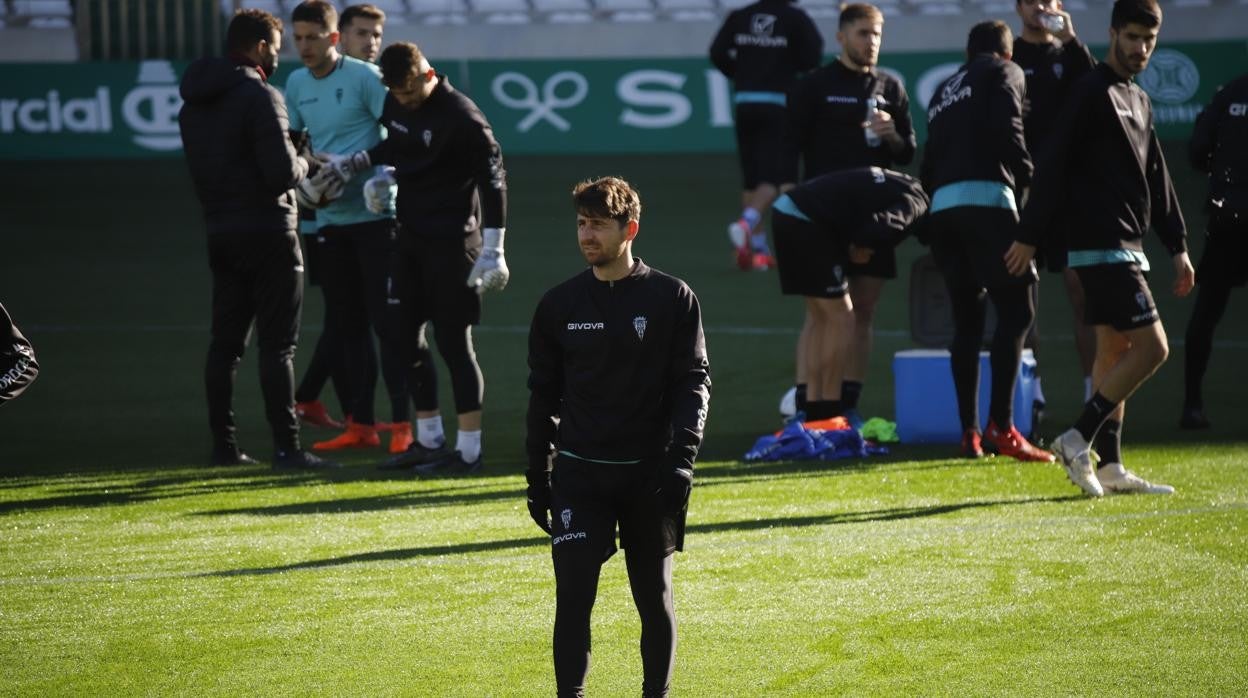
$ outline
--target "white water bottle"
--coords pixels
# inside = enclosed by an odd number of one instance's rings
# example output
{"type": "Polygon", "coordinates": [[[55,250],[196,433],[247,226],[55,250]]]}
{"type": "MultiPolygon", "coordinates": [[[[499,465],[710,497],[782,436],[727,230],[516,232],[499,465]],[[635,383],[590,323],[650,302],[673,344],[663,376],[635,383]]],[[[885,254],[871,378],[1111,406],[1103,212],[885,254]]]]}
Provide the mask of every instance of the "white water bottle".
{"type": "Polygon", "coordinates": [[[1057,14],[1047,13],[1042,13],[1039,18],[1039,21],[1045,29],[1051,33],[1056,34],[1062,32],[1065,27],[1065,20],[1063,16],[1057,14]]]}
{"type": "Polygon", "coordinates": [[[878,147],[881,143],[880,137],[875,133],[870,124],[874,117],[878,102],[875,96],[871,96],[866,99],[866,118],[867,124],[864,128],[864,132],[866,145],[870,148],[878,147]]]}

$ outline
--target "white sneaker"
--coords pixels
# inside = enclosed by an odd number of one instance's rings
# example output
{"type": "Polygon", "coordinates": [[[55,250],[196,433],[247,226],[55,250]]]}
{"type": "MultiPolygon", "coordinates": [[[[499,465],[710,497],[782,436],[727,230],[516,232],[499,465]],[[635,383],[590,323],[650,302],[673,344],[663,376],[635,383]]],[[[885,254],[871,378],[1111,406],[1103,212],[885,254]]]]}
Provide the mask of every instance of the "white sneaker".
{"type": "Polygon", "coordinates": [[[1053,441],[1051,450],[1062,463],[1070,481],[1090,496],[1099,497],[1104,496],[1104,490],[1094,470],[1094,459],[1089,444],[1076,429],[1070,429],[1060,435],[1053,441]]]}
{"type": "Polygon", "coordinates": [[[727,228],[729,237],[735,249],[740,249],[747,246],[750,230],[743,224],[743,219],[738,219],[729,224],[727,228]]]}
{"type": "Polygon", "coordinates": [[[1101,466],[1097,472],[1097,478],[1105,492],[1116,494],[1171,494],[1175,491],[1174,487],[1163,484],[1155,484],[1143,479],[1128,470],[1121,463],[1108,463],[1101,466]]]}

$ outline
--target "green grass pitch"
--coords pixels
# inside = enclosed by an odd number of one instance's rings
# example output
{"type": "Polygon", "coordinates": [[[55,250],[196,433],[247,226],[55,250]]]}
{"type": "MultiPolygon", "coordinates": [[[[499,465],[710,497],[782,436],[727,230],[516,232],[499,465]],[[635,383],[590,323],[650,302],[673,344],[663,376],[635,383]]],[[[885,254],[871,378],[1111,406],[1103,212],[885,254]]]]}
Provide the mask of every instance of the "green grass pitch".
{"type": "MultiPolygon", "coordinates": [[[[644,208],[636,251],[646,262],[687,279],[702,300],[715,384],[685,553],[676,560],[676,594],[681,633],[673,695],[1241,695],[1248,689],[1247,426],[1239,382],[1248,352],[1248,299],[1235,295],[1219,332],[1205,392],[1214,429],[1193,435],[1175,428],[1182,394],[1182,338],[1191,302],[1170,297],[1171,270],[1154,239],[1152,283],[1174,348],[1170,361],[1128,404],[1124,454],[1130,468],[1179,488],[1173,497],[1081,498],[1056,466],[954,459],[949,446],[900,446],[886,457],[831,463],[742,464],[738,459],[757,436],[777,426],[776,403],[789,382],[800,304],[780,297],[775,275],[735,271],[723,228],[738,207],[736,164],[731,156],[519,157],[510,159],[509,289],[488,299],[476,345],[487,378],[485,471],[479,478],[422,480],[376,471],[377,453],[351,453],[346,468],[327,474],[278,474],[265,467],[209,470],[201,382],[209,300],[199,209],[180,161],[12,164],[0,176],[5,201],[0,257],[0,299],[34,342],[44,372],[28,393],[0,412],[0,695],[256,694],[534,696],[554,693],[549,653],[554,590],[548,551],[522,504],[525,332],[539,294],[581,268],[567,192],[582,177],[619,173],[639,186],[644,208]]],[[[594,620],[593,695],[639,693],[638,627],[621,562],[606,564],[594,620]]],[[[1050,411],[1042,433],[1051,437],[1077,414],[1082,389],[1065,300],[1054,277],[1044,276],[1040,360],[1050,411]]],[[[892,416],[891,354],[909,346],[905,278],[886,288],[863,411],[892,416]]],[[[252,356],[241,367],[236,401],[242,445],[262,459],[270,455],[252,356]]],[[[1200,231],[1202,185],[1172,147],[1168,152],[1192,230],[1200,231]]],[[[318,291],[309,289],[302,346],[314,342],[321,309],[318,291]]],[[[900,250],[902,273],[923,250],[910,240],[900,250]]]]}

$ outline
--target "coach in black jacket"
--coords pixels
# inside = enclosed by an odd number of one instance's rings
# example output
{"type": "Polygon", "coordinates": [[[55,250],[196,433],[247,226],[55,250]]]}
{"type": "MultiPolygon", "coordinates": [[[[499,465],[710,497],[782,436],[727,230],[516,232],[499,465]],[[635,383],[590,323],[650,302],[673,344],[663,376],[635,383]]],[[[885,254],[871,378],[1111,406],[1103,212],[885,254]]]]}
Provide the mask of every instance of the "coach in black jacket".
{"type": "Polygon", "coordinates": [[[283,30],[280,20],[261,10],[244,10],[234,16],[227,31],[228,58],[204,58],[190,65],[181,83],[181,94],[185,103],[179,117],[183,146],[196,190],[204,209],[210,267],[213,275],[212,336],[205,369],[209,419],[213,440],[211,462],[216,465],[256,463],[237,444],[231,403],[235,374],[254,318],[259,340],[260,379],[275,444],[275,466],[318,467],[327,463],[300,449],[298,423],[294,410],[292,361],[298,334],[303,288],[303,268],[296,230],[296,206],[292,188],[308,174],[309,164],[297,155],[287,135],[289,125],[283,96],[266,81],[276,68],[283,30]]]}
{"type": "Polygon", "coordinates": [[[1226,310],[1232,288],[1244,286],[1248,281],[1248,176],[1248,74],[1243,74],[1217,91],[1208,107],[1197,118],[1189,146],[1190,161],[1196,169],[1209,173],[1209,192],[1206,203],[1208,218],[1206,243],[1196,274],[1199,289],[1186,333],[1185,354],[1185,399],[1179,426],[1190,429],[1207,428],[1210,424],[1204,413],[1202,383],[1212,349],[1213,333],[1226,310]]]}
{"type": "Polygon", "coordinates": [[[992,380],[989,424],[982,437],[1000,453],[1022,460],[1051,462],[1054,456],[1031,445],[1013,425],[1013,394],[1024,338],[1035,317],[1030,285],[1037,279],[1034,263],[1015,276],[1007,267],[1003,255],[1020,245],[1014,241],[1018,220],[1017,193],[1031,180],[1032,166],[1024,140],[1022,117],[1025,88],[1023,71],[1010,60],[1013,40],[1009,27],[1000,21],[975,24],[967,39],[967,63],[937,88],[928,107],[929,130],[922,171],[923,186],[931,193],[930,237],[934,256],[941,267],[950,296],[955,331],[951,351],[951,364],[963,433],[962,453],[969,457],[983,456],[978,409],[979,355],[986,315],[985,290],[999,318],[990,347],[992,380]]]}
{"type": "Polygon", "coordinates": [[[674,660],[676,629],[672,598],[672,553],[683,548],[683,530],[695,459],[701,443],[710,394],[710,375],[697,297],[683,281],[653,269],[631,255],[631,244],[637,233],[641,205],[637,193],[622,179],[610,177],[579,184],[574,190],[579,244],[590,268],[544,294],[535,312],[529,337],[530,399],[527,418],[528,506],[535,523],[552,535],[552,554],[557,585],[553,652],[558,695],[583,695],[590,657],[590,619],[601,566],[614,552],[617,523],[633,595],[642,623],[643,696],[667,696],[674,660]]]}

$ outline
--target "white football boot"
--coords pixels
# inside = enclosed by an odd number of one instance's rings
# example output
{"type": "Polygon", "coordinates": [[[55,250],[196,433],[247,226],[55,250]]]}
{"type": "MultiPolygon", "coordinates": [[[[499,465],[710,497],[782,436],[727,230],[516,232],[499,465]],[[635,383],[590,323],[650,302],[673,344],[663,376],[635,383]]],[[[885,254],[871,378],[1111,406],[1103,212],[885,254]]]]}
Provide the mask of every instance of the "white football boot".
{"type": "Polygon", "coordinates": [[[1072,428],[1058,436],[1053,442],[1050,449],[1062,463],[1070,481],[1090,496],[1101,497],[1105,494],[1094,470],[1094,458],[1089,444],[1078,431],[1072,428]]]}
{"type": "Polygon", "coordinates": [[[1100,466],[1095,474],[1105,493],[1118,494],[1161,494],[1165,495],[1174,493],[1175,488],[1169,485],[1152,483],[1140,477],[1128,470],[1120,463],[1107,463],[1100,466]]]}

